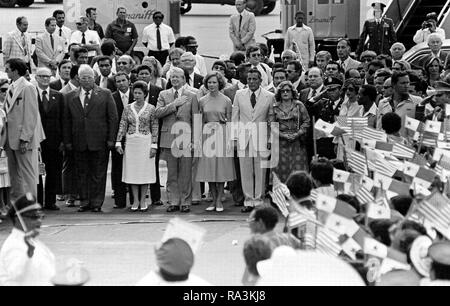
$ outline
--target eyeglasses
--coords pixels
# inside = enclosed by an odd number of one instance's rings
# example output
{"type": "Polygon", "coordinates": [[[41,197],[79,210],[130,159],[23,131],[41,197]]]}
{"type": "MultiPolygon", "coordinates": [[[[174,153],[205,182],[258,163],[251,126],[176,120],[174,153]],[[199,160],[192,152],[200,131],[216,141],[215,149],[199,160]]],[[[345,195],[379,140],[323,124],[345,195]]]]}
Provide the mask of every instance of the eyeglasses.
{"type": "Polygon", "coordinates": [[[125,62],[117,62],[117,65],[126,65],[129,63],[125,62]]]}
{"type": "Polygon", "coordinates": [[[51,76],[49,75],[37,75],[38,77],[43,78],[51,78],[51,76]]]}
{"type": "Polygon", "coordinates": [[[356,89],[352,87],[350,87],[345,89],[349,92],[356,92],[356,89]]]}
{"type": "Polygon", "coordinates": [[[251,54],[250,57],[260,57],[263,55],[259,53],[260,54],[251,54]]]}
{"type": "Polygon", "coordinates": [[[282,93],[290,93],[293,91],[290,89],[283,89],[279,91],[282,93]]]}
{"type": "Polygon", "coordinates": [[[221,70],[225,71],[226,69],[222,66],[215,66],[214,65],[213,70],[221,70]]]}

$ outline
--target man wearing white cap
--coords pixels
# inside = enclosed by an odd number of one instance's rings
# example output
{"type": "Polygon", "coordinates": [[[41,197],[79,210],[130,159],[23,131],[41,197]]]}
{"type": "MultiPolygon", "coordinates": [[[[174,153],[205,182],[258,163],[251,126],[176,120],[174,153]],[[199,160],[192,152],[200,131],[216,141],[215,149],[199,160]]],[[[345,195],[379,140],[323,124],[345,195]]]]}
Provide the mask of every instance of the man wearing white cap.
{"type": "Polygon", "coordinates": [[[4,243],[0,251],[0,286],[51,286],[50,280],[56,274],[55,265],[55,258],[52,252],[41,242],[36,238],[39,234],[39,230],[42,224],[43,214],[41,210],[41,206],[36,202],[36,198],[28,192],[25,196],[20,197],[9,211],[9,215],[12,221],[14,227],[11,233],[4,243]]]}

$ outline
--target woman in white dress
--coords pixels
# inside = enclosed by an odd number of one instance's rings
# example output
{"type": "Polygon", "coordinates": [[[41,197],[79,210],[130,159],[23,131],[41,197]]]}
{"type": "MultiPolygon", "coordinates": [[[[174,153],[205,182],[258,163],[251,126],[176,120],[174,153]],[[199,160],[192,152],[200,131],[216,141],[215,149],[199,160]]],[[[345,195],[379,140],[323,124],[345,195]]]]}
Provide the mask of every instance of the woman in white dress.
{"type": "Polygon", "coordinates": [[[121,120],[116,145],[116,149],[119,154],[124,154],[123,165],[122,181],[127,184],[131,185],[131,187],[135,202],[131,209],[132,213],[140,210],[145,212],[149,209],[145,201],[146,195],[149,185],[156,182],[156,173],[155,160],[157,149],[159,124],[155,116],[155,107],[147,103],[148,87],[146,83],[142,81],[136,81],[132,88],[135,101],[127,106],[124,110],[121,120]],[[125,136],[125,149],[122,148],[121,141],[125,136]]]}

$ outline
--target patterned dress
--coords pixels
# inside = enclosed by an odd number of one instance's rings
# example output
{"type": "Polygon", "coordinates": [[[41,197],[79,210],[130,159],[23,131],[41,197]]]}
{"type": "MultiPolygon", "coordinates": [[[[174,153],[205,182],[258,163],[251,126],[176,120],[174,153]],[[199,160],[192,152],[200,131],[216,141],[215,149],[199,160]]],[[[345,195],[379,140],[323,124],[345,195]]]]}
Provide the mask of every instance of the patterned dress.
{"type": "Polygon", "coordinates": [[[309,159],[308,159],[306,142],[308,130],[310,126],[310,119],[308,113],[304,104],[298,101],[294,101],[291,108],[288,110],[283,110],[280,103],[276,103],[274,107],[275,122],[279,124],[279,133],[295,134],[297,137],[295,141],[291,142],[283,138],[279,137],[279,148],[275,148],[272,145],[272,160],[277,152],[274,151],[278,149],[279,159],[279,163],[273,170],[283,183],[284,183],[293,171],[308,171],[309,167],[309,159]]]}
{"type": "Polygon", "coordinates": [[[124,136],[126,137],[125,150],[123,161],[123,165],[122,182],[129,184],[144,185],[156,182],[156,171],[154,158],[150,159],[150,153],[152,146],[156,146],[158,142],[158,133],[159,123],[155,116],[155,107],[147,103],[138,111],[136,101],[125,108],[121,120],[117,138],[117,142],[121,142],[124,136]]]}

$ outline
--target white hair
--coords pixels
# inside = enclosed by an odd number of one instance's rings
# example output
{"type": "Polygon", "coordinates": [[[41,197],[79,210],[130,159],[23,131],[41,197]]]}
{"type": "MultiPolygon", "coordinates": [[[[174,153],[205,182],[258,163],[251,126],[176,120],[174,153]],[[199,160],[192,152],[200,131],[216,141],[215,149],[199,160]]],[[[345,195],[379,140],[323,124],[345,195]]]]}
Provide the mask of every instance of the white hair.
{"type": "Polygon", "coordinates": [[[52,71],[47,67],[39,67],[38,69],[37,67],[36,74],[37,75],[38,75],[42,73],[43,72],[47,72],[52,73],[52,71]]]}
{"type": "Polygon", "coordinates": [[[443,41],[441,36],[437,33],[433,33],[429,35],[427,43],[429,44],[432,39],[440,39],[438,40],[442,43],[443,41]]]}
{"type": "Polygon", "coordinates": [[[128,62],[132,64],[133,65],[137,64],[136,63],[132,57],[128,55],[123,55],[121,56],[120,56],[119,60],[122,59],[126,59],[127,61],[128,62]]]}
{"type": "Polygon", "coordinates": [[[397,42],[392,45],[390,51],[391,49],[391,53],[392,51],[395,47],[401,47],[404,53],[405,50],[406,52],[406,48],[404,44],[400,42],[397,42]]]}
{"type": "Polygon", "coordinates": [[[92,67],[86,64],[81,64],[78,73],[79,77],[80,76],[83,74],[88,74],[94,76],[95,76],[94,69],[93,71],[92,67]]]}
{"type": "Polygon", "coordinates": [[[188,58],[195,61],[196,63],[196,59],[193,53],[191,52],[186,52],[182,54],[180,58],[181,61],[184,58],[188,58]]]}
{"type": "Polygon", "coordinates": [[[183,76],[184,79],[185,77],[185,73],[183,69],[176,67],[172,67],[170,70],[170,72],[171,76],[175,74],[176,73],[178,73],[183,76]]]}

